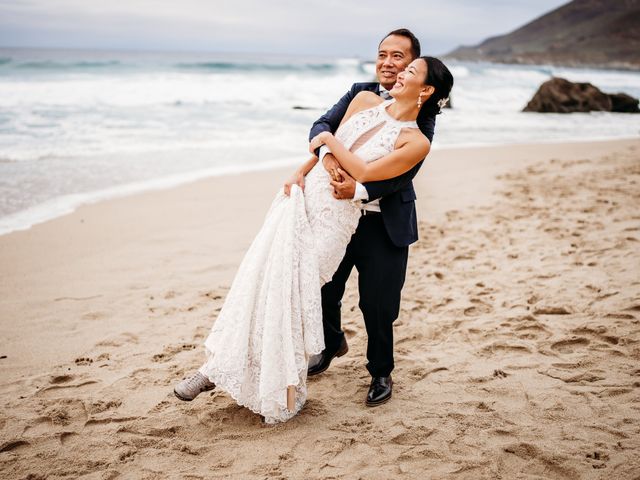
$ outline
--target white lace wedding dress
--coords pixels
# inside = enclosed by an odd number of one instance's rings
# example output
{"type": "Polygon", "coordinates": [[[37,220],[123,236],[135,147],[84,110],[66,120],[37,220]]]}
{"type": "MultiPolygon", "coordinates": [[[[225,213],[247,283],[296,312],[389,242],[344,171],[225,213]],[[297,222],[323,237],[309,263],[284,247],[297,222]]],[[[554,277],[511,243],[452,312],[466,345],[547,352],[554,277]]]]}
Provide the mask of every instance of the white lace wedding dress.
{"type": "MultiPolygon", "coordinates": [[[[360,213],[360,202],[333,199],[329,176],[320,161],[306,176],[304,193],[295,185],[289,198],[280,190],[272,204],[263,225],[243,259],[223,306],[205,342],[207,359],[200,369],[219,388],[227,392],[240,404],[263,416],[268,424],[288,420],[302,408],[307,398],[306,382],[308,358],[324,349],[320,288],[331,279],[344,255],[348,243],[358,224],[360,213]],[[296,398],[294,411],[287,410],[287,386],[295,386],[296,398]]],[[[391,152],[402,128],[417,128],[416,122],[400,122],[390,116],[385,109],[393,99],[354,115],[337,130],[336,138],[366,161],[373,161],[391,152]]]]}

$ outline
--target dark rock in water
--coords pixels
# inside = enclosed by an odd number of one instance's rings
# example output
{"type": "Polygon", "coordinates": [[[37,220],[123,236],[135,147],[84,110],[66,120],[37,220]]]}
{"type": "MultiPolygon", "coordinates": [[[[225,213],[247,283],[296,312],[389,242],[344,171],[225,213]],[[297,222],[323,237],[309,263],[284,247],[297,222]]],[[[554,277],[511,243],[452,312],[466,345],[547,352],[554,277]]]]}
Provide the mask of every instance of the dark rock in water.
{"type": "Polygon", "coordinates": [[[296,105],[292,107],[292,109],[297,110],[313,110],[313,108],[312,107],[308,107],[296,105]]]}
{"type": "Polygon", "coordinates": [[[624,94],[608,95],[589,83],[574,83],[562,78],[553,78],[542,84],[534,96],[524,109],[525,112],[556,113],[588,112],[595,111],[621,111],[630,112],[637,111],[638,101],[624,94]],[[632,109],[634,100],[636,110],[632,109]]]}
{"type": "Polygon", "coordinates": [[[541,85],[532,99],[523,110],[544,113],[565,113],[576,112],[607,111],[611,111],[611,102],[610,98],[596,87],[589,83],[573,83],[561,78],[552,78],[541,85]]]}
{"type": "Polygon", "coordinates": [[[639,100],[626,94],[622,93],[618,93],[616,94],[610,94],[609,96],[612,102],[612,112],[631,113],[640,113],[639,100]]]}

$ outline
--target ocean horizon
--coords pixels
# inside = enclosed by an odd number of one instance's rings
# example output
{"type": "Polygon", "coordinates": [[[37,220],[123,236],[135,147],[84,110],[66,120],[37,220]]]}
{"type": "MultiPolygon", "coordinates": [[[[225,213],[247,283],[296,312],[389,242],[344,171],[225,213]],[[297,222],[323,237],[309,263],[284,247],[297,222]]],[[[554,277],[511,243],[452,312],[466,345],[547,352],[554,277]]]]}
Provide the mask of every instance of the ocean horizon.
{"type": "MultiPolygon", "coordinates": [[[[334,104],[355,82],[375,80],[374,65],[362,59],[283,55],[83,50],[56,50],[0,48],[0,234],[22,229],[72,211],[80,205],[151,189],[165,188],[209,176],[296,165],[307,159],[308,132],[314,120],[334,104]]],[[[592,83],[607,93],[624,92],[640,98],[640,72],[448,61],[456,81],[452,94],[453,108],[438,116],[433,149],[471,146],[595,140],[639,137],[640,129],[635,115],[602,112],[570,115],[526,113],[520,112],[542,82],[554,76],[592,83]]]]}

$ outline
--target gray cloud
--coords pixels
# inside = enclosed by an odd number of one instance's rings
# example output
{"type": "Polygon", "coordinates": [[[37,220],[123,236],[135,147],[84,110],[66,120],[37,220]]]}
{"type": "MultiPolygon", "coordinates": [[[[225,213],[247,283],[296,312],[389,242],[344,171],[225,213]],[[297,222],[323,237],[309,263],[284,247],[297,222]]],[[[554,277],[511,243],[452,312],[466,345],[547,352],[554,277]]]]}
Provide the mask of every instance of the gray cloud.
{"type": "Polygon", "coordinates": [[[535,2],[520,0],[486,0],[482,2],[467,0],[450,0],[446,2],[430,0],[408,0],[391,4],[387,1],[369,0],[364,8],[362,2],[330,0],[275,0],[268,2],[253,0],[183,0],[179,2],[140,0],[110,3],[87,0],[0,0],[0,45],[41,47],[153,49],[208,51],[241,51],[372,56],[381,35],[400,26],[411,28],[421,39],[427,53],[442,53],[462,44],[474,44],[489,36],[507,32],[566,2],[561,0],[539,0],[535,2]]]}

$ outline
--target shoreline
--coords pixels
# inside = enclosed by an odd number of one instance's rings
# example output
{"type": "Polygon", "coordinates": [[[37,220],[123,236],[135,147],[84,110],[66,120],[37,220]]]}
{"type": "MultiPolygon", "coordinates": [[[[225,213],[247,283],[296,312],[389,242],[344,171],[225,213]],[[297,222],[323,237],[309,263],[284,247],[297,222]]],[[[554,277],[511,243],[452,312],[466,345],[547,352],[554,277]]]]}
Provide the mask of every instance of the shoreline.
{"type": "MultiPolygon", "coordinates": [[[[70,194],[50,199],[42,203],[0,218],[0,237],[16,232],[27,230],[37,225],[51,221],[76,212],[81,207],[136,195],[179,187],[203,180],[250,173],[258,173],[296,167],[300,162],[294,157],[282,160],[267,162],[263,164],[254,164],[241,167],[220,166],[197,171],[185,172],[178,174],[114,186],[95,191],[70,194]]],[[[584,140],[574,139],[566,140],[548,140],[543,142],[529,143],[492,143],[452,145],[439,146],[435,144],[431,152],[492,148],[512,148],[529,147],[533,145],[560,145],[585,143],[584,140]]],[[[633,141],[639,137],[620,136],[615,137],[592,138],[588,142],[608,142],[633,141]]]]}

